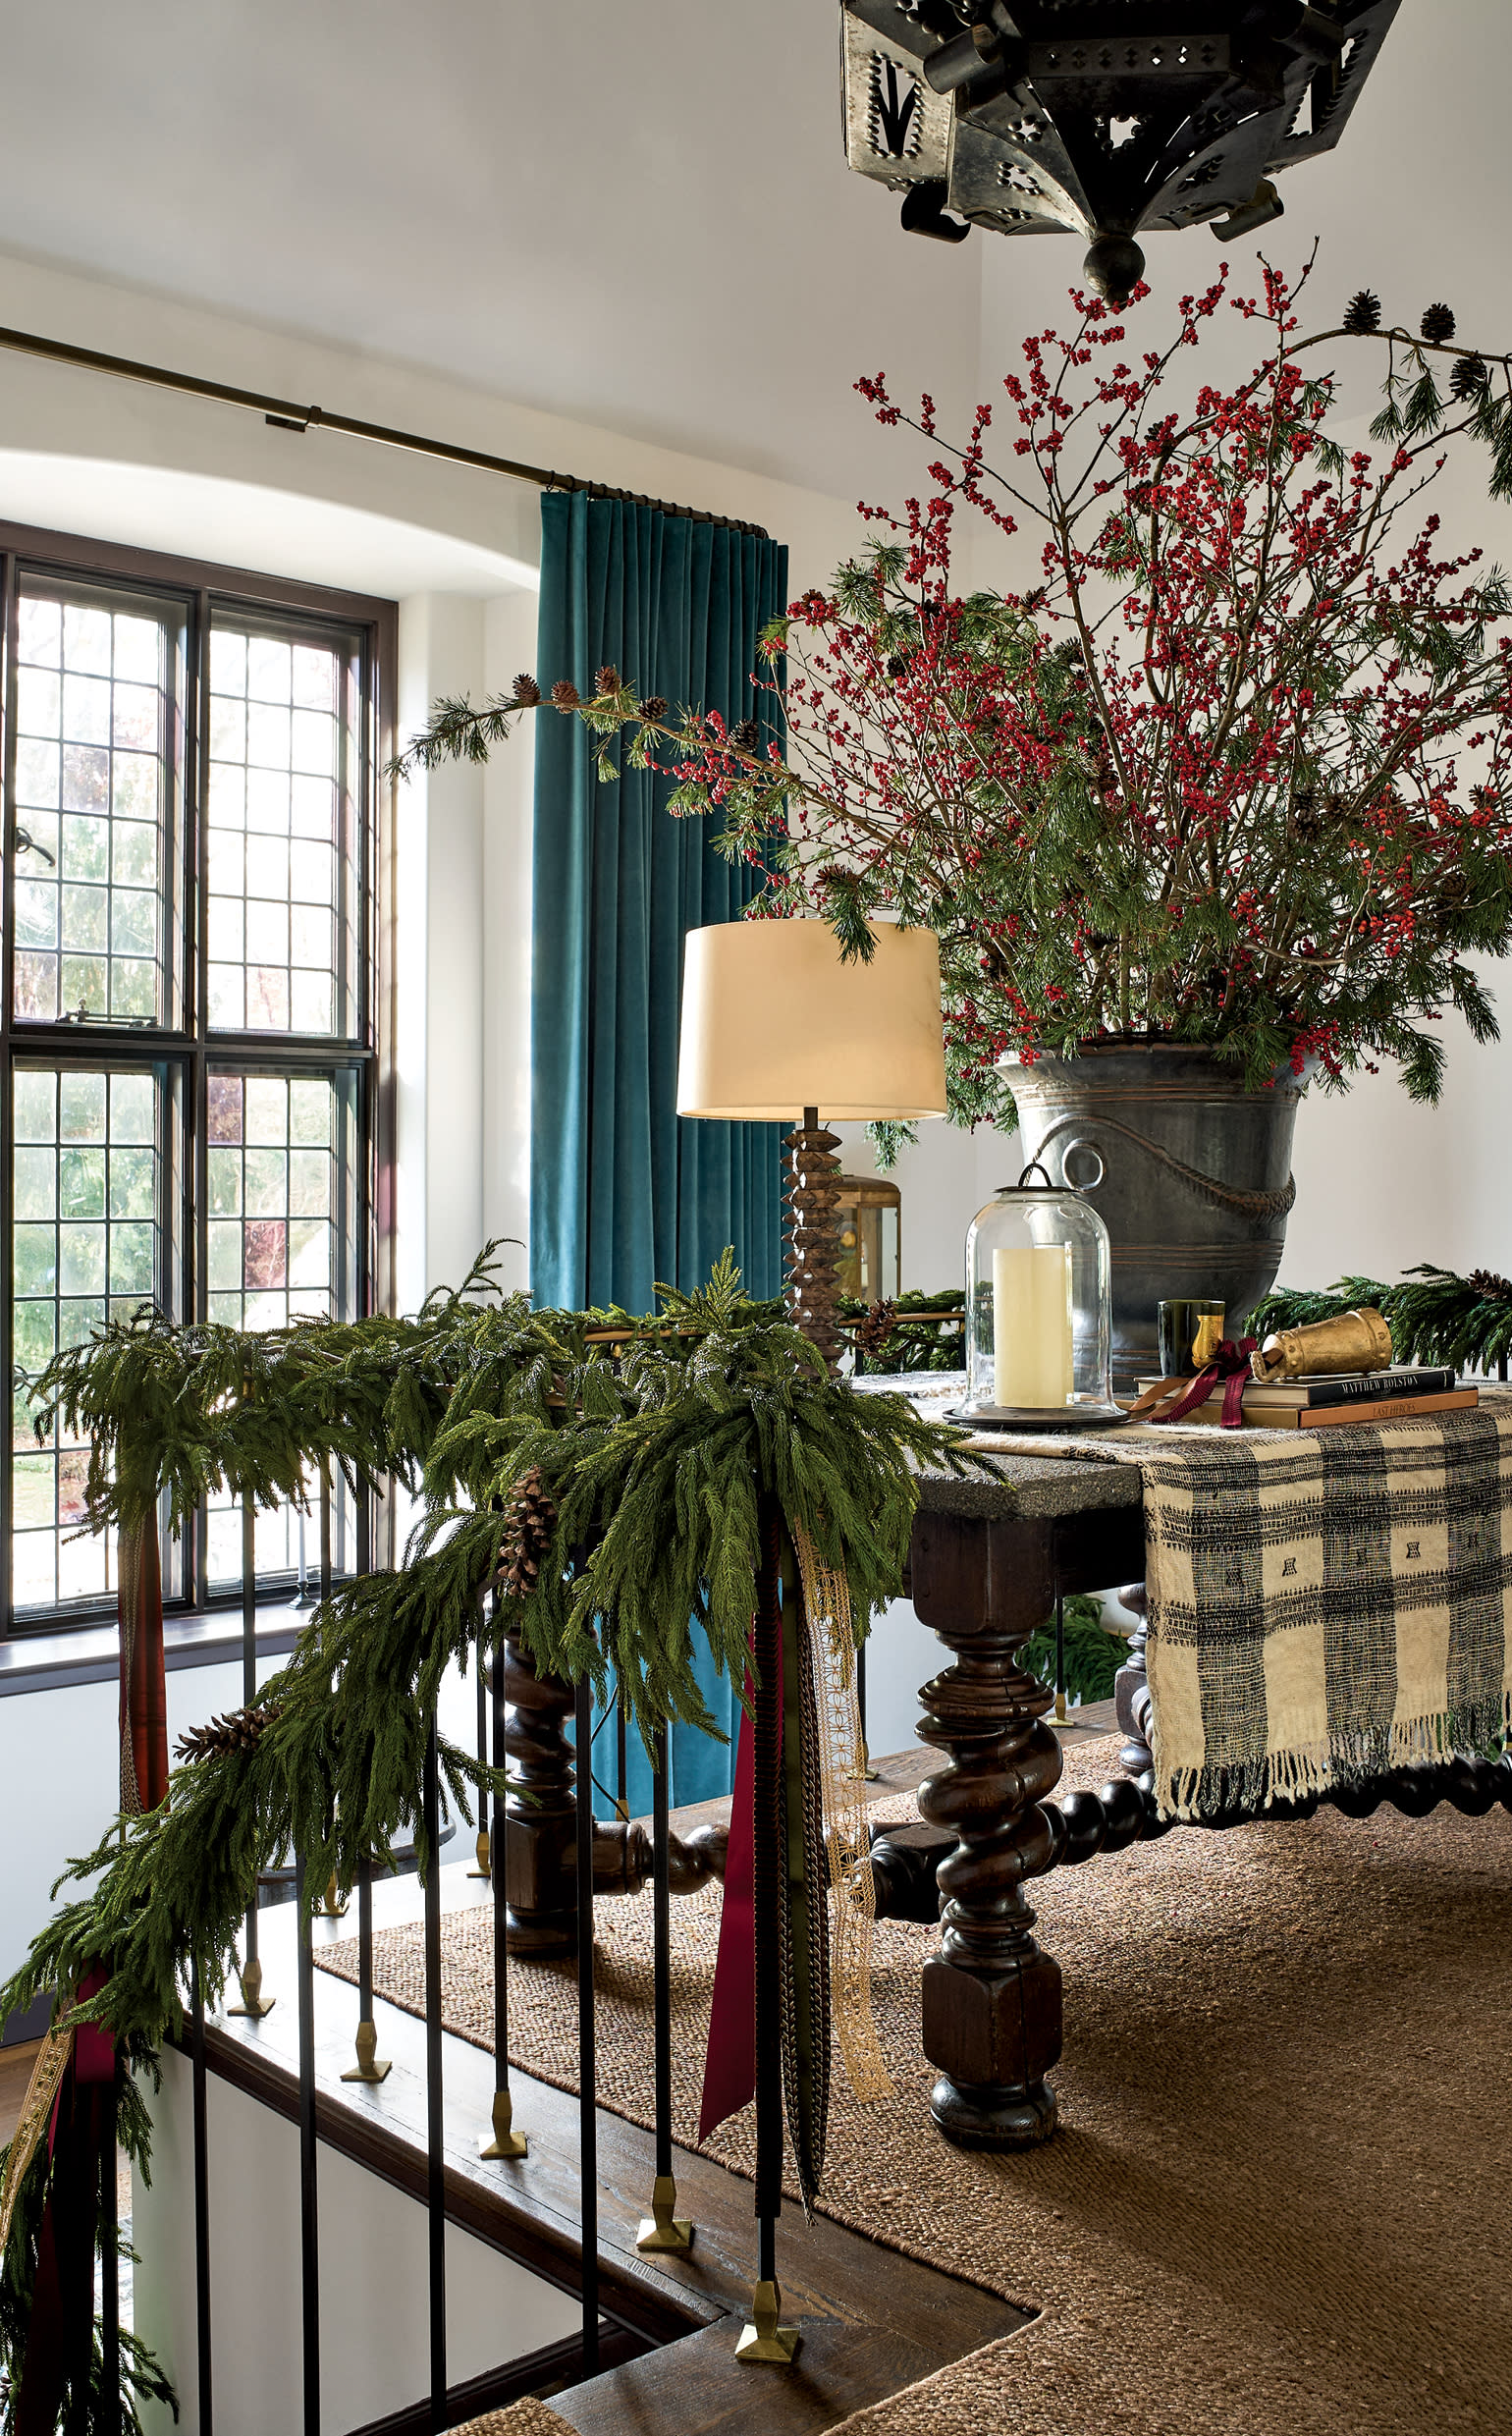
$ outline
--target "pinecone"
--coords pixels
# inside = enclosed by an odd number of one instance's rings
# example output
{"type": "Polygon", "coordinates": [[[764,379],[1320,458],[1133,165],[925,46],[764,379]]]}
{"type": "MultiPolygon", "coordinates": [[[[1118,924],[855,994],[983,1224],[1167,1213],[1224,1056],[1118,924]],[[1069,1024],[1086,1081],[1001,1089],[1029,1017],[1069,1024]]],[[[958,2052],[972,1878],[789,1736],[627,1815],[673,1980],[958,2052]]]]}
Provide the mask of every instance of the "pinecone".
{"type": "Polygon", "coordinates": [[[176,1755],[181,1760],[195,1761],[232,1756],[236,1752],[254,1748],[264,1730],[280,1713],[280,1705],[246,1706],[212,1717],[209,1724],[192,1729],[181,1737],[176,1747],[176,1755]]]}
{"type": "Polygon", "coordinates": [[[665,697],[653,695],[647,697],[638,703],[637,708],[639,719],[651,723],[659,723],[666,719],[669,705],[665,697]]]}
{"type": "Polygon", "coordinates": [[[1379,298],[1368,290],[1361,290],[1351,298],[1344,312],[1342,324],[1343,330],[1350,335],[1367,335],[1379,330],[1381,309],[1379,298]]]}
{"type": "Polygon", "coordinates": [[[1447,344],[1455,335],[1456,319],[1452,309],[1442,302],[1434,302],[1426,309],[1420,323],[1421,336],[1432,344],[1447,344]]]}
{"type": "Polygon", "coordinates": [[[559,679],[552,685],[550,698],[553,704],[560,712],[568,713],[578,708],[581,698],[574,684],[569,679],[559,679]]]}
{"type": "Polygon", "coordinates": [[[606,664],[596,672],[595,684],[597,693],[602,696],[619,693],[621,681],[619,671],[613,664],[606,664]]]}
{"type": "Polygon", "coordinates": [[[1485,1300],[1495,1302],[1512,1302],[1512,1281],[1496,1272],[1479,1269],[1469,1273],[1467,1284],[1485,1300]]]}
{"type": "Polygon", "coordinates": [[[889,656],[886,663],[886,670],[889,677],[895,681],[900,680],[907,674],[907,663],[901,655],[895,653],[889,656]]]}
{"type": "Polygon", "coordinates": [[[873,1303],[855,1326],[854,1336],[857,1349],[864,1356],[875,1357],[881,1354],[894,1331],[897,1315],[895,1301],[880,1300],[873,1303]]]}
{"type": "Polygon", "coordinates": [[[1449,379],[1450,396],[1463,404],[1484,395],[1489,384],[1489,372],[1485,358],[1478,353],[1457,358],[1452,368],[1449,379]]]}
{"type": "Polygon", "coordinates": [[[534,707],[540,703],[542,693],[534,677],[525,672],[516,677],[514,683],[515,700],[523,706],[534,707]]]}
{"type": "Polygon", "coordinates": [[[753,753],[759,744],[759,727],[754,719],[742,719],[730,729],[729,740],[731,748],[738,752],[753,753]]]}
{"type": "Polygon", "coordinates": [[[542,1561],[548,1551],[556,1526],[557,1510],[538,1467],[532,1466],[518,1481],[505,1523],[497,1581],[508,1597],[525,1597],[536,1588],[542,1561]]]}

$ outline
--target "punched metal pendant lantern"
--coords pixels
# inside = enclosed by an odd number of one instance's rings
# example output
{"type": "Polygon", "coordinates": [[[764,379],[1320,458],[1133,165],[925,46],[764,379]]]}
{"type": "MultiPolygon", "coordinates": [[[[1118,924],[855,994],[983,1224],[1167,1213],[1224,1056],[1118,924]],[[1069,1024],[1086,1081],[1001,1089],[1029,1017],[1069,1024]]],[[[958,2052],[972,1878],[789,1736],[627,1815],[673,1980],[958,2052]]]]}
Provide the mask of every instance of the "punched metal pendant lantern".
{"type": "Polygon", "coordinates": [[[842,0],[845,130],[849,166],[901,191],[904,228],[950,241],[966,237],[972,224],[1010,236],[1077,232],[1090,241],[1084,268],[1093,287],[1115,303],[1124,301],[1146,266],[1135,233],[1210,224],[1224,243],[1262,226],[1282,211],[1274,175],[1336,144],[1399,3],[1392,0],[842,0]]]}

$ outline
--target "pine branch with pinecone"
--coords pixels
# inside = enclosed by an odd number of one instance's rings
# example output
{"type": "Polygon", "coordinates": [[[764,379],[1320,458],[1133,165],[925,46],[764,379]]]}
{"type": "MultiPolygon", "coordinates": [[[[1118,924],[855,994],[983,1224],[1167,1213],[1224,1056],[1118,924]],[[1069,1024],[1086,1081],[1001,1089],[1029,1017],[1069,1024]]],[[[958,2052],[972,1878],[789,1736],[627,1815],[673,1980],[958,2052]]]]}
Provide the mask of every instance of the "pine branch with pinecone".
{"type": "Polygon", "coordinates": [[[497,1584],[507,1597],[525,1597],[536,1589],[542,1564],[550,1548],[557,1524],[557,1508],[538,1466],[531,1466],[520,1478],[504,1523],[497,1584]]]}
{"type": "Polygon", "coordinates": [[[266,1729],[281,1714],[281,1704],[253,1705],[213,1716],[208,1724],[189,1729],[176,1744],[176,1755],[182,1761],[192,1762],[229,1758],[239,1752],[254,1749],[266,1729]]]}

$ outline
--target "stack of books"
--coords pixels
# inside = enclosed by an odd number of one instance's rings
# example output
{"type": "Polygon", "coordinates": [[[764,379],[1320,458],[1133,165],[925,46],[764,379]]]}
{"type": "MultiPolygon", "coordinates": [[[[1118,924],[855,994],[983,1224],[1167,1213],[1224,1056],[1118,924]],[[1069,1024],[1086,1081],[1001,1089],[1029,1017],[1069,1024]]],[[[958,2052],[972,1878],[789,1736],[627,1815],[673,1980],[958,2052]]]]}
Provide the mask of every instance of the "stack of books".
{"type": "MultiPolygon", "coordinates": [[[[1267,1383],[1252,1380],[1245,1386],[1242,1405],[1244,1425],[1251,1428],[1311,1430],[1342,1424],[1364,1425],[1473,1408],[1478,1404],[1478,1388],[1460,1385],[1451,1368],[1401,1368],[1364,1374],[1312,1375],[1267,1383]]],[[[1217,1426],[1222,1419],[1224,1382],[1219,1381],[1207,1402],[1184,1417],[1184,1424],[1217,1426]]],[[[1140,1380],[1140,1392],[1159,1382],[1140,1380]]]]}

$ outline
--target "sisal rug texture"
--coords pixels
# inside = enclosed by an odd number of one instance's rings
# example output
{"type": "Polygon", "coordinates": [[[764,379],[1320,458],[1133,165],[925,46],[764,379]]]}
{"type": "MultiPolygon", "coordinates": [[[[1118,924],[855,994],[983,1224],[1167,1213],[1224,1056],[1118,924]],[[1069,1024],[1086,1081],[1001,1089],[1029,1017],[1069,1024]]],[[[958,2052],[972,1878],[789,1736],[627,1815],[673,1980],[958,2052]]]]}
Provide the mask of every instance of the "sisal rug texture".
{"type": "MultiPolygon", "coordinates": [[[[822,2208],[850,2228],[1042,2312],[1035,2324],[844,2422],[847,2436],[1503,2436],[1511,2421],[1512,2288],[1505,2257],[1505,2152],[1512,2106],[1506,1967],[1512,1948],[1512,1819],[1500,1810],[1479,1822],[1444,1809],[1418,1822],[1388,1811],[1358,1824],[1325,1810],[1309,1822],[1174,1830],[1161,1841],[1055,1873],[1040,1886],[1041,1936],[1065,1973],[1066,2055],[1054,2075],[1063,2131],[1028,2156],[990,2158],[950,2149],[927,2121],[931,2070],[918,2047],[918,1974],[937,1932],[891,1922],[876,1929],[875,2002],[896,2094],[861,2109],[837,2072],[822,2208]]],[[[596,1910],[600,2103],[641,2124],[649,2121],[652,2040],[649,1891],[596,1910]]],[[[693,2143],[719,1915],[714,1893],[674,1904],[675,2122],[693,2143]]],[[[511,1965],[512,2060],[559,2087],[575,2088],[575,1985],[570,1968],[511,1965]]],[[[450,2029],[486,2047],[491,2025],[491,1915],[486,1906],[444,1921],[444,2011],[450,2029]]],[[[405,1926],[375,1938],[375,1986],[409,2011],[423,2007],[421,1929],[405,1926]]],[[[1117,1747],[1113,1738],[1068,1751],[1064,1784],[1104,1782],[1117,1747]]],[[[754,2143],[748,2110],[708,2143],[730,2168],[749,2173],[754,2143]]],[[[482,2421],[491,2436],[554,2436],[561,2423],[539,2415],[482,2421]]],[[[321,1965],[355,1977],[356,1944],[325,1948],[321,1965]]],[[[898,1800],[872,1814],[912,1815],[898,1800]]]]}

